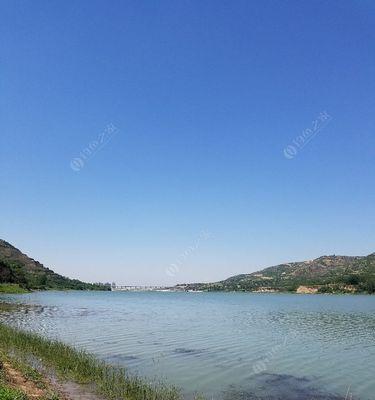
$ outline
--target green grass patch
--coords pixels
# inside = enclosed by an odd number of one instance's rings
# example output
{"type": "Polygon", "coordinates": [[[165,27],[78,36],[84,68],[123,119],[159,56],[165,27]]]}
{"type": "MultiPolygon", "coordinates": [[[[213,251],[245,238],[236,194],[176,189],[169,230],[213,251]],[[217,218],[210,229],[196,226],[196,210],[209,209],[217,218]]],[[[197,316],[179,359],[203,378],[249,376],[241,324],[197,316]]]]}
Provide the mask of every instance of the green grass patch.
{"type": "Polygon", "coordinates": [[[27,396],[25,394],[18,390],[13,389],[0,382],[0,400],[27,400],[27,396]]]}
{"type": "Polygon", "coordinates": [[[0,286],[0,293],[17,294],[27,293],[29,292],[20,286],[21,285],[15,284],[5,283],[1,283],[0,286]]]}
{"type": "Polygon", "coordinates": [[[11,357],[5,357],[3,356],[4,359],[7,358],[15,369],[19,371],[26,379],[33,382],[37,387],[41,389],[45,389],[46,387],[43,374],[32,367],[24,361],[19,358],[13,356],[11,357]]]}
{"type": "Polygon", "coordinates": [[[0,323],[0,348],[7,353],[13,352],[20,353],[25,357],[32,356],[41,361],[45,367],[50,368],[56,372],[60,378],[94,386],[99,394],[110,400],[124,399],[129,400],[179,400],[183,398],[175,387],[168,386],[160,382],[152,382],[131,374],[124,368],[110,365],[96,358],[92,355],[84,351],[77,350],[72,347],[57,341],[49,340],[35,334],[18,330],[0,323]]]}
{"type": "Polygon", "coordinates": [[[2,358],[1,356],[0,361],[0,400],[28,400],[26,395],[22,392],[16,389],[11,388],[7,383],[3,368],[2,367],[2,358]]]}

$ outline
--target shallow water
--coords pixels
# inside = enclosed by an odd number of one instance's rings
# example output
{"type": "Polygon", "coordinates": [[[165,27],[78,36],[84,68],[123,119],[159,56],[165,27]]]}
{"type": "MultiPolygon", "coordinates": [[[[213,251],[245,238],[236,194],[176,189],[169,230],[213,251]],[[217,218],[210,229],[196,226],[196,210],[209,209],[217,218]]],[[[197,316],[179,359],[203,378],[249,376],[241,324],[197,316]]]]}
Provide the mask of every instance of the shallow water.
{"type": "Polygon", "coordinates": [[[0,299],[36,305],[0,313],[0,319],[18,327],[37,331],[49,337],[57,338],[85,349],[112,363],[128,366],[132,371],[154,378],[162,378],[182,388],[188,400],[196,392],[205,394],[208,398],[230,400],[267,399],[300,400],[375,399],[375,296],[286,295],[282,294],[126,292],[42,292],[23,295],[1,295],[0,299]]]}

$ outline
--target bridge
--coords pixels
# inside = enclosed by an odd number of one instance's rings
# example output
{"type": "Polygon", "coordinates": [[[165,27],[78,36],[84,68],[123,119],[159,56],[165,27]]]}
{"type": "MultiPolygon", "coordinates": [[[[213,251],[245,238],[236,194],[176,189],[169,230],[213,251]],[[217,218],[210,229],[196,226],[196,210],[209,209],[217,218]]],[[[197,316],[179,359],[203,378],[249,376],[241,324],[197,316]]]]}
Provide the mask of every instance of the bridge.
{"type": "Polygon", "coordinates": [[[170,289],[168,287],[160,286],[139,286],[119,285],[112,285],[111,287],[112,291],[157,291],[166,290],[170,289]]]}

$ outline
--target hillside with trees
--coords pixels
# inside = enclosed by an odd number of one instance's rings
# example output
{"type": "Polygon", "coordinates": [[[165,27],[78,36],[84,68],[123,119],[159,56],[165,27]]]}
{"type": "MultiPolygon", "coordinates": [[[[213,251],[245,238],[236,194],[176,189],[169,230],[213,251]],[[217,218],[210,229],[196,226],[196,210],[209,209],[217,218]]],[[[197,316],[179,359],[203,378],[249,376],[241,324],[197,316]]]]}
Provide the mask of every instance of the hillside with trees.
{"type": "Polygon", "coordinates": [[[96,284],[86,283],[76,279],[70,279],[56,273],[39,262],[31,258],[9,243],[0,239],[0,284],[14,286],[18,285],[21,289],[28,290],[110,290],[110,284],[94,283],[96,284]]]}
{"type": "Polygon", "coordinates": [[[254,273],[237,275],[222,281],[211,283],[202,283],[190,284],[186,286],[187,290],[222,291],[279,292],[320,293],[375,293],[375,252],[367,256],[339,256],[335,255],[327,256],[323,256],[313,260],[287,263],[269,267],[254,273]]]}

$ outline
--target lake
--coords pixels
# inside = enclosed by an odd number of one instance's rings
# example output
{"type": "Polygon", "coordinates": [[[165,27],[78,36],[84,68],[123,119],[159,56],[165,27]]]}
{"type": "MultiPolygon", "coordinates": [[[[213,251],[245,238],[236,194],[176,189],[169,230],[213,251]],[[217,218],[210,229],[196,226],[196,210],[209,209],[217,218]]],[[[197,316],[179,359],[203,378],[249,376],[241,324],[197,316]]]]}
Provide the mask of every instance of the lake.
{"type": "Polygon", "coordinates": [[[0,319],[17,327],[36,331],[51,338],[56,338],[89,351],[111,363],[128,366],[131,371],[152,378],[160,378],[180,387],[188,400],[194,397],[194,393],[201,393],[210,399],[230,400],[267,399],[300,400],[375,399],[375,296],[349,295],[299,295],[277,294],[225,293],[120,292],[36,292],[24,295],[0,295],[0,300],[36,305],[10,313],[0,313],[0,319]]]}

